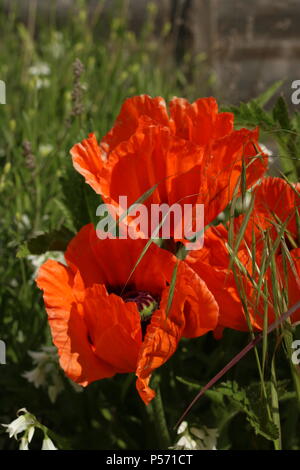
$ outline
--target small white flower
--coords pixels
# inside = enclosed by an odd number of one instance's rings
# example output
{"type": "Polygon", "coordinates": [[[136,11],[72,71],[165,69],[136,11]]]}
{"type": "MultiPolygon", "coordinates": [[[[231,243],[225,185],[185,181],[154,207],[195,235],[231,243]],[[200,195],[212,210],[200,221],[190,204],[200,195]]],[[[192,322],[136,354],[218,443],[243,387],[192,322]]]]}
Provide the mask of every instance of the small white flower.
{"type": "Polygon", "coordinates": [[[210,429],[205,426],[202,428],[191,427],[189,430],[188,423],[184,420],[179,427],[177,433],[180,436],[179,439],[171,449],[178,450],[216,450],[216,446],[218,433],[217,429],[210,429]]]}
{"type": "Polygon", "coordinates": [[[57,449],[54,444],[52,440],[47,436],[45,436],[45,437],[42,444],[42,450],[57,450],[57,449]]]}
{"type": "Polygon", "coordinates": [[[16,213],[16,224],[19,229],[27,229],[31,228],[31,222],[27,214],[22,214],[18,213],[17,215],[16,213]]]}
{"type": "Polygon", "coordinates": [[[205,433],[203,429],[199,429],[194,427],[191,427],[190,430],[192,434],[199,439],[203,440],[205,437],[205,433]]]}
{"type": "Polygon", "coordinates": [[[25,372],[21,375],[25,378],[37,388],[41,386],[48,389],[48,395],[51,402],[54,403],[57,397],[64,389],[64,383],[61,376],[60,368],[58,362],[57,349],[52,346],[43,346],[40,351],[29,351],[28,353],[31,357],[36,367],[29,371],[25,372]]]}
{"type": "Polygon", "coordinates": [[[9,433],[9,438],[14,437],[17,439],[18,434],[26,430],[35,423],[34,417],[29,413],[27,411],[24,407],[23,409],[19,410],[18,413],[24,413],[7,425],[6,424],[2,424],[2,426],[7,428],[5,432],[9,433]]]}
{"type": "Polygon", "coordinates": [[[53,384],[48,387],[48,394],[49,398],[52,403],[55,403],[56,400],[58,395],[64,390],[64,384],[62,379],[58,373],[52,375],[53,384]]]}
{"type": "Polygon", "coordinates": [[[27,379],[29,383],[33,383],[33,385],[37,388],[38,388],[42,385],[46,384],[46,378],[44,370],[40,367],[36,367],[30,371],[24,372],[22,376],[27,379]]]}
{"type": "Polygon", "coordinates": [[[63,264],[67,264],[65,262],[64,254],[59,251],[50,251],[52,252],[47,252],[43,254],[39,255],[28,255],[27,258],[31,263],[34,268],[34,271],[32,275],[32,280],[34,280],[35,279],[39,269],[41,265],[45,263],[48,259],[54,259],[63,264]]]}
{"type": "Polygon", "coordinates": [[[65,49],[64,42],[64,38],[62,33],[58,31],[53,31],[51,35],[49,44],[47,48],[47,49],[52,56],[56,59],[58,59],[63,56],[65,49]]]}
{"type": "Polygon", "coordinates": [[[35,430],[35,428],[33,424],[29,429],[27,429],[21,439],[20,443],[19,450],[29,450],[29,444],[31,441],[33,437],[35,430]]]}
{"type": "Polygon", "coordinates": [[[19,450],[29,450],[29,445],[34,435],[36,427],[43,432],[44,436],[42,447],[42,450],[57,450],[52,441],[48,436],[48,428],[40,423],[33,414],[29,413],[24,407],[17,412],[18,418],[13,421],[9,425],[3,424],[1,425],[7,428],[6,430],[9,434],[10,438],[15,437],[13,438],[18,439],[18,434],[24,433],[19,439],[19,450]]]}
{"type": "Polygon", "coordinates": [[[52,346],[42,346],[41,351],[28,351],[29,356],[32,358],[34,363],[38,364],[44,361],[47,361],[56,355],[57,350],[56,347],[52,346]]]}
{"type": "Polygon", "coordinates": [[[20,443],[19,450],[29,450],[28,444],[28,440],[24,435],[21,439],[20,443]]]}
{"type": "Polygon", "coordinates": [[[224,210],[223,212],[219,213],[217,217],[220,222],[224,221],[226,217],[224,210]]]}
{"type": "Polygon", "coordinates": [[[240,212],[242,211],[246,211],[250,206],[251,201],[252,197],[250,192],[246,192],[243,201],[242,197],[239,198],[236,203],[235,209],[240,212]]]}
{"type": "Polygon", "coordinates": [[[39,90],[45,88],[49,88],[50,84],[50,82],[48,78],[37,78],[36,81],[36,88],[39,90]]]}
{"type": "Polygon", "coordinates": [[[276,163],[276,156],[273,155],[273,151],[269,148],[263,144],[261,143],[259,143],[261,149],[263,153],[267,155],[268,156],[269,168],[270,170],[276,163]]]}
{"type": "Polygon", "coordinates": [[[273,155],[273,152],[267,147],[263,144],[261,143],[259,143],[259,145],[263,153],[268,155],[269,157],[273,155]]]}
{"type": "Polygon", "coordinates": [[[188,426],[188,423],[185,421],[183,421],[180,425],[177,431],[177,435],[178,433],[179,435],[185,432],[188,426]]]}
{"type": "Polygon", "coordinates": [[[38,148],[38,152],[42,157],[46,157],[52,152],[53,148],[54,147],[50,144],[40,144],[38,148]]]}
{"type": "Polygon", "coordinates": [[[216,450],[216,447],[218,435],[218,430],[216,429],[211,429],[205,428],[207,433],[206,442],[207,447],[212,450],[216,450]]]}
{"type": "Polygon", "coordinates": [[[27,436],[28,442],[30,443],[33,437],[35,431],[35,427],[33,426],[31,426],[28,431],[27,436]]]}
{"type": "Polygon", "coordinates": [[[50,68],[48,64],[43,62],[39,62],[29,68],[29,74],[33,76],[46,76],[50,74],[50,68]]]}
{"type": "Polygon", "coordinates": [[[197,442],[190,437],[191,436],[186,435],[181,437],[176,444],[176,447],[181,450],[197,450],[197,442]]]}
{"type": "Polygon", "coordinates": [[[216,450],[216,446],[218,434],[218,430],[216,429],[210,429],[205,426],[204,425],[201,429],[193,427],[190,428],[190,431],[193,436],[197,438],[197,444],[199,449],[202,450],[216,450]]]}
{"type": "Polygon", "coordinates": [[[10,283],[9,283],[11,287],[12,287],[16,288],[18,285],[18,281],[14,278],[12,279],[11,279],[10,283]]]}

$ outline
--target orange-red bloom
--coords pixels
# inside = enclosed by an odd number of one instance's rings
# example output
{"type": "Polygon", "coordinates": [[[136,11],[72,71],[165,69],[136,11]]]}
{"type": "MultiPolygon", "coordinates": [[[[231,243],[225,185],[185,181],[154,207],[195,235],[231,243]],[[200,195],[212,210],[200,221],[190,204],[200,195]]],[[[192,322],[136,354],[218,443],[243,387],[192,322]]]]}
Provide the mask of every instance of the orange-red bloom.
{"type": "MultiPolygon", "coordinates": [[[[256,187],[253,193],[255,199],[255,203],[245,234],[245,239],[249,244],[252,238],[253,231],[259,244],[266,231],[267,231],[272,241],[276,240],[281,228],[285,236],[290,238],[290,243],[298,243],[297,213],[300,209],[300,184],[290,184],[281,178],[269,177],[263,180],[261,184],[256,187]]],[[[241,217],[236,219],[236,232],[240,228],[243,218],[241,217]]]]}
{"type": "Polygon", "coordinates": [[[58,349],[61,367],[72,380],[85,386],[93,381],[120,373],[135,372],[137,376],[137,389],[145,403],[149,403],[155,394],[148,385],[152,371],[166,362],[175,351],[181,337],[197,337],[216,327],[218,316],[218,306],[206,285],[186,263],[178,260],[170,253],[152,244],[130,277],[130,275],[145,246],[145,240],[125,240],[111,239],[99,240],[93,225],[84,226],[70,243],[65,254],[66,266],[50,259],[40,268],[37,279],[37,284],[44,292],[44,298],[54,343],[58,349]],[[168,309],[169,295],[172,273],[178,261],[178,268],[174,294],[171,305],[168,309]]]}
{"type": "MultiPolygon", "coordinates": [[[[296,213],[300,206],[300,197],[297,191],[300,185],[292,186],[279,178],[266,178],[255,188],[253,196],[255,200],[253,209],[237,254],[238,259],[246,271],[237,269],[237,274],[247,296],[250,319],[254,329],[262,329],[263,325],[264,303],[261,293],[250,280],[250,276],[257,282],[262,264],[263,252],[266,247],[268,233],[270,248],[274,250],[274,244],[280,233],[288,252],[286,256],[280,243],[274,254],[277,283],[277,289],[288,296],[288,307],[293,306],[300,298],[300,251],[298,237],[296,213]],[[255,248],[255,264],[252,255],[253,245],[255,248]]],[[[246,315],[241,302],[238,288],[232,270],[229,270],[230,256],[227,246],[228,240],[228,229],[222,225],[210,228],[205,232],[204,248],[198,251],[190,252],[186,261],[199,275],[206,283],[220,306],[219,326],[242,330],[248,330],[246,315]]],[[[275,313],[272,307],[274,296],[270,266],[263,277],[267,280],[270,301],[268,310],[269,322],[275,321],[275,313]]],[[[235,222],[235,233],[239,232],[245,216],[241,216],[235,222]]],[[[293,322],[300,321],[300,308],[291,317],[293,322]]]]}
{"type": "Polygon", "coordinates": [[[174,98],[170,103],[169,114],[164,100],[160,97],[152,98],[146,95],[141,95],[126,100],[112,130],[98,143],[94,134],[73,147],[71,152],[75,169],[84,176],[86,181],[108,204],[118,205],[119,196],[128,196],[128,206],[134,203],[151,188],[159,184],[151,196],[143,203],[147,205],[165,203],[171,206],[176,203],[182,204],[204,204],[205,214],[205,225],[213,221],[231,200],[236,188],[240,186],[242,168],[246,169],[246,177],[247,187],[251,187],[265,172],[267,164],[267,157],[261,153],[258,144],[258,130],[233,130],[233,115],[229,113],[219,113],[216,101],[212,98],[199,99],[191,105],[186,99],[174,98]]]}

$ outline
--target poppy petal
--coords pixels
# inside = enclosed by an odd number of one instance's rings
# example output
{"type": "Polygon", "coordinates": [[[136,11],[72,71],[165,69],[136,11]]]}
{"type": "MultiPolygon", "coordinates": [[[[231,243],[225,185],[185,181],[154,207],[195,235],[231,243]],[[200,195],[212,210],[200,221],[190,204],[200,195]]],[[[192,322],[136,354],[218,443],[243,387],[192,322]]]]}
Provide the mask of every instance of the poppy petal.
{"type": "Polygon", "coordinates": [[[188,257],[186,261],[197,273],[205,282],[218,304],[220,309],[219,314],[219,326],[232,328],[239,330],[248,330],[241,301],[239,297],[233,273],[227,269],[214,266],[203,262],[199,259],[197,259],[197,252],[194,252],[193,255],[188,257]]]}
{"type": "Polygon", "coordinates": [[[147,240],[139,239],[99,239],[93,224],[88,224],[82,228],[69,244],[65,254],[66,261],[75,274],[78,269],[84,282],[85,287],[92,287],[93,284],[103,284],[107,286],[122,289],[127,284],[129,285],[134,284],[138,290],[150,291],[154,294],[160,294],[165,287],[172,274],[172,270],[175,264],[176,259],[170,252],[160,249],[155,243],[151,243],[146,252],[138,264],[135,270],[134,269],[144,250],[147,240]]]}
{"type": "Polygon", "coordinates": [[[126,303],[119,297],[113,294],[108,295],[104,286],[99,285],[95,285],[87,290],[83,306],[83,313],[94,349],[95,354],[103,361],[110,365],[117,373],[134,372],[136,368],[138,353],[142,342],[142,338],[140,316],[135,303],[126,303]]]}
{"type": "Polygon", "coordinates": [[[171,305],[168,310],[168,306],[170,291],[168,287],[163,293],[159,309],[152,316],[151,321],[147,328],[146,334],[141,348],[136,372],[137,378],[137,383],[136,385],[141,397],[146,404],[153,398],[154,392],[149,386],[150,377],[153,371],[165,363],[173,354],[176,351],[178,343],[182,336],[191,337],[201,336],[210,330],[215,329],[218,321],[218,306],[212,295],[205,284],[184,262],[180,262],[178,267],[174,292],[171,305]]]}
{"type": "Polygon", "coordinates": [[[155,395],[155,392],[149,387],[149,383],[152,372],[166,362],[173,354],[176,351],[178,343],[181,337],[185,322],[183,313],[178,313],[175,318],[170,316],[166,317],[165,311],[161,309],[153,313],[150,324],[147,328],[146,334],[140,351],[136,373],[137,378],[136,385],[138,391],[145,404],[149,403],[155,395]]]}
{"type": "MultiPolygon", "coordinates": [[[[297,188],[288,183],[281,178],[269,177],[263,180],[260,185],[256,187],[254,192],[255,200],[254,208],[252,218],[256,227],[262,230],[269,228],[276,224],[280,221],[282,225],[286,223],[286,227],[296,239],[297,237],[296,212],[300,207],[300,196],[297,192],[297,188]]],[[[272,238],[276,239],[277,235],[275,227],[271,232],[272,238]]]]}
{"type": "Polygon", "coordinates": [[[233,197],[237,185],[240,187],[243,161],[246,165],[246,178],[247,188],[252,187],[267,169],[267,155],[261,155],[257,141],[258,130],[250,131],[243,129],[233,132],[233,116],[229,113],[219,113],[216,101],[212,98],[199,99],[193,105],[180,98],[174,98],[170,104],[171,118],[168,117],[164,100],[143,95],[126,100],[115,125],[99,145],[93,135],[73,147],[71,152],[75,169],[84,176],[86,181],[106,202],[118,207],[120,196],[128,196],[128,207],[153,188],[154,190],[146,201],[146,205],[163,203],[171,205],[175,203],[195,205],[197,203],[205,205],[205,224],[211,223],[226,207],[233,197]]]}
{"type": "Polygon", "coordinates": [[[88,332],[82,314],[81,303],[78,301],[83,299],[83,291],[72,289],[79,283],[73,273],[67,268],[61,264],[52,260],[48,260],[40,269],[37,278],[37,284],[44,292],[44,300],[47,312],[53,340],[58,350],[61,366],[69,378],[84,386],[93,381],[114,375],[115,370],[97,357],[94,353],[88,340],[88,332]]]}
{"type": "Polygon", "coordinates": [[[180,137],[189,140],[198,145],[203,146],[211,144],[214,139],[219,139],[231,133],[233,129],[233,121],[234,117],[232,113],[218,113],[218,106],[216,100],[211,97],[209,98],[201,98],[191,104],[186,100],[181,98],[174,98],[170,103],[170,109],[171,117],[175,124],[175,134],[180,137]]]}
{"type": "Polygon", "coordinates": [[[150,96],[144,94],[126,99],[112,129],[106,135],[103,139],[103,142],[108,145],[110,152],[122,142],[126,141],[134,134],[138,126],[140,116],[147,116],[157,123],[165,126],[169,126],[169,119],[164,99],[160,97],[151,98],[150,96]]]}
{"type": "Polygon", "coordinates": [[[65,258],[69,267],[73,270],[74,273],[79,270],[86,287],[90,287],[94,284],[100,284],[105,282],[105,276],[98,261],[93,248],[95,243],[100,242],[95,235],[96,233],[93,224],[88,224],[82,228],[70,242],[65,253],[65,258]]]}
{"type": "Polygon", "coordinates": [[[180,297],[184,294],[184,303],[183,310],[185,318],[185,327],[182,333],[184,337],[190,338],[202,336],[209,331],[214,330],[218,322],[219,312],[219,308],[216,300],[202,278],[200,278],[185,262],[179,264],[178,275],[175,288],[174,303],[178,309],[180,297]],[[177,299],[177,294],[179,298],[177,299]]]}
{"type": "Polygon", "coordinates": [[[210,153],[207,153],[203,163],[203,191],[206,196],[205,202],[205,224],[211,223],[217,216],[221,212],[225,209],[234,196],[239,196],[241,192],[243,162],[245,164],[246,172],[246,187],[251,188],[264,174],[267,168],[267,155],[258,155],[258,130],[250,131],[246,129],[240,129],[214,143],[210,153]]]}
{"type": "MultiPolygon", "coordinates": [[[[288,293],[288,307],[290,308],[300,301],[300,248],[296,248],[289,252],[289,259],[284,259],[285,257],[283,255],[277,256],[276,261],[279,276],[282,287],[283,290],[288,293]]],[[[300,322],[300,307],[291,317],[292,323],[300,322]]],[[[271,279],[269,284],[272,285],[271,279]]]]}
{"type": "MultiPolygon", "coordinates": [[[[95,135],[91,133],[87,139],[85,139],[80,143],[74,145],[70,151],[72,158],[74,168],[85,178],[87,184],[91,186],[98,195],[108,191],[109,176],[109,172],[105,164],[107,157],[106,153],[98,143],[95,135]]],[[[112,159],[110,159],[110,163],[113,164],[112,159]]]]}

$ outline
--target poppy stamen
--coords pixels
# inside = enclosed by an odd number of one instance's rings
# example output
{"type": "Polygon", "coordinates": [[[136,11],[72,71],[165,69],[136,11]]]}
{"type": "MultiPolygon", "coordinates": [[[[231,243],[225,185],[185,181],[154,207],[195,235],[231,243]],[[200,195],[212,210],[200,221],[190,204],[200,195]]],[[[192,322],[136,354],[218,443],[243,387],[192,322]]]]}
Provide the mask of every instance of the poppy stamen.
{"type": "Polygon", "coordinates": [[[141,317],[141,321],[148,321],[153,313],[158,307],[158,302],[150,293],[142,291],[133,291],[126,293],[123,297],[125,302],[135,302],[141,317]]]}

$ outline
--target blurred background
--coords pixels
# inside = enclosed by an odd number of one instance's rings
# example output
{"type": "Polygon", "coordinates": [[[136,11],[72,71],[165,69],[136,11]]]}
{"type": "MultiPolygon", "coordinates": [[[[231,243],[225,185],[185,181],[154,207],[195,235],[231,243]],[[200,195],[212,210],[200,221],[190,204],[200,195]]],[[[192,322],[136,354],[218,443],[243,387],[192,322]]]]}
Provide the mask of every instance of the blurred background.
{"type": "Polygon", "coordinates": [[[13,10],[18,19],[23,21],[35,38],[40,30],[52,22],[59,30],[77,16],[79,4],[85,5],[89,28],[103,41],[107,37],[110,19],[118,13],[127,26],[140,40],[144,33],[143,26],[149,20],[148,28],[152,30],[152,53],[156,48],[156,54],[161,60],[152,64],[157,68],[166,66],[166,62],[175,61],[178,73],[178,81],[181,86],[193,83],[199,91],[206,93],[212,92],[224,102],[234,103],[254,97],[276,80],[286,80],[284,92],[290,92],[290,82],[297,78],[300,63],[300,31],[298,27],[300,19],[300,3],[296,0],[253,0],[249,2],[237,0],[129,0],[121,2],[117,0],[88,0],[80,2],[71,0],[2,0],[2,9],[8,17],[13,10]]]}

